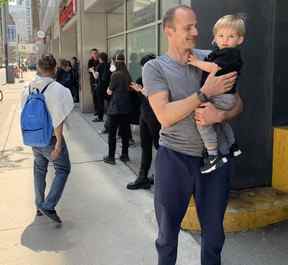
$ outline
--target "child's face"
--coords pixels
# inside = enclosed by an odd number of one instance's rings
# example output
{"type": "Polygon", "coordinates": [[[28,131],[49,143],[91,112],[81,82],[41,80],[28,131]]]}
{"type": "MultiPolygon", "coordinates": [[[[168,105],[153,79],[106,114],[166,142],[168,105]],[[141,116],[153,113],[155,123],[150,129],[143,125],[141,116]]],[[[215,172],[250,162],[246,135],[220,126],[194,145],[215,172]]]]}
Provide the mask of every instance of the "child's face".
{"type": "Polygon", "coordinates": [[[242,44],[244,40],[243,36],[240,36],[238,32],[234,29],[230,27],[222,27],[221,29],[220,27],[214,37],[214,40],[219,48],[221,49],[226,48],[231,48],[236,47],[242,44]]]}

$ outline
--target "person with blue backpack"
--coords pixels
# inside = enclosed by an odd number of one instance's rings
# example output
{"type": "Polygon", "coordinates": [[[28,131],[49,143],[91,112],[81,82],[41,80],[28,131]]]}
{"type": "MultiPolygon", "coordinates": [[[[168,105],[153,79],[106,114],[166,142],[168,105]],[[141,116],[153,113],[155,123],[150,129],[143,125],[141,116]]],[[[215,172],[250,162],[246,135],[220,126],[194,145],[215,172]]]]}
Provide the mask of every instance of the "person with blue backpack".
{"type": "Polygon", "coordinates": [[[37,216],[45,215],[57,223],[63,223],[55,210],[55,208],[60,199],[64,189],[71,167],[68,150],[66,144],[63,134],[63,126],[65,121],[73,109],[74,105],[72,96],[69,89],[54,80],[56,69],[56,61],[52,54],[41,56],[38,62],[38,74],[36,77],[23,92],[21,106],[21,129],[24,144],[32,147],[34,158],[34,178],[35,200],[37,211],[37,216]],[[45,198],[46,180],[46,176],[49,162],[52,162],[55,170],[55,176],[53,180],[49,192],[45,198]]]}

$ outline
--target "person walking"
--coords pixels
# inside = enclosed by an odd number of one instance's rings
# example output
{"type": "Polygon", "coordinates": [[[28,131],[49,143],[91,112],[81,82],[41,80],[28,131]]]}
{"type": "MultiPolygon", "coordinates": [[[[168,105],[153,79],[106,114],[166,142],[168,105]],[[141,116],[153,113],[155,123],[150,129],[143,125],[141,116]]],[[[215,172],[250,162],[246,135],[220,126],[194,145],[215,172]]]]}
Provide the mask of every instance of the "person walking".
{"type": "MultiPolygon", "coordinates": [[[[196,15],[191,7],[181,5],[168,10],[163,18],[163,29],[168,41],[168,53],[146,63],[143,70],[143,82],[152,108],[162,126],[160,134],[159,147],[155,163],[155,190],[154,199],[155,211],[158,227],[158,237],[156,241],[156,246],[158,253],[158,265],[176,265],[178,238],[181,222],[186,212],[191,196],[194,195],[198,215],[201,228],[201,265],[221,265],[221,253],[225,237],[223,225],[224,214],[227,206],[230,186],[231,168],[231,161],[209,174],[202,175],[199,170],[203,162],[202,153],[204,146],[197,129],[196,122],[200,125],[219,123],[237,116],[242,111],[242,102],[238,93],[234,108],[228,111],[217,110],[210,102],[206,102],[209,97],[222,94],[230,90],[233,86],[237,77],[236,71],[220,76],[215,76],[215,73],[211,73],[201,88],[201,71],[197,68],[187,64],[190,55],[195,54],[197,58],[204,59],[208,52],[201,50],[194,49],[198,35],[196,15]]],[[[230,152],[224,142],[218,144],[224,154],[230,152]]]]}
{"type": "Polygon", "coordinates": [[[27,99],[31,92],[36,91],[39,93],[43,93],[48,112],[51,118],[53,127],[54,128],[53,135],[49,144],[43,147],[32,147],[34,159],[34,179],[35,201],[37,212],[37,216],[45,215],[57,223],[61,223],[62,221],[57,213],[55,209],[62,195],[71,167],[68,150],[63,133],[63,126],[67,118],[73,109],[74,104],[70,90],[54,80],[56,69],[56,61],[53,55],[42,55],[38,62],[38,68],[39,76],[36,77],[23,92],[21,103],[21,109],[24,110],[27,99]],[[55,170],[55,175],[51,185],[50,190],[45,197],[46,183],[46,176],[49,162],[52,162],[55,170]]]}

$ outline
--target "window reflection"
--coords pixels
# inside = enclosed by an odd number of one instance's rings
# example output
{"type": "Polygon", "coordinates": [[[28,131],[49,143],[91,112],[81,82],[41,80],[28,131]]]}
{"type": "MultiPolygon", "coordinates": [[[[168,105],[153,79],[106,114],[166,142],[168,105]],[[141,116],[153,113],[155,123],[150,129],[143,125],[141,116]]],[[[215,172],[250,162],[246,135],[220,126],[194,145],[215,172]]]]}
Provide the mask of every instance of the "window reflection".
{"type": "Polygon", "coordinates": [[[110,12],[107,14],[108,24],[108,35],[111,35],[123,32],[124,30],[124,3],[118,7],[114,9],[110,12]]]}
{"type": "Polygon", "coordinates": [[[153,53],[156,54],[156,46],[155,31],[155,27],[149,27],[149,28],[128,34],[128,68],[130,73],[133,80],[135,80],[141,76],[141,67],[139,62],[143,56],[149,53],[153,53]]]}
{"type": "Polygon", "coordinates": [[[109,58],[112,58],[113,55],[121,53],[124,53],[124,36],[122,36],[118,37],[112,38],[108,40],[108,54],[109,58]]]}
{"type": "Polygon", "coordinates": [[[127,25],[128,29],[130,29],[144,25],[155,21],[156,4],[156,0],[130,0],[128,1],[127,2],[127,25]]]}

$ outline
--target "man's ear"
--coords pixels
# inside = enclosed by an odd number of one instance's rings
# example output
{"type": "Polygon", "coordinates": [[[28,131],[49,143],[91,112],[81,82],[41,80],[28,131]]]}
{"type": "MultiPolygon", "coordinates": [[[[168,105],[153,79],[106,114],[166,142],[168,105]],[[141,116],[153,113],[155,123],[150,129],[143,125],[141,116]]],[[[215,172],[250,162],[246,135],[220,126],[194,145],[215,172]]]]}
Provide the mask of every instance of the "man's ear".
{"type": "Polygon", "coordinates": [[[238,41],[238,45],[241,45],[244,41],[244,37],[242,36],[240,36],[238,41]]]}

